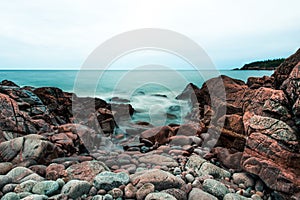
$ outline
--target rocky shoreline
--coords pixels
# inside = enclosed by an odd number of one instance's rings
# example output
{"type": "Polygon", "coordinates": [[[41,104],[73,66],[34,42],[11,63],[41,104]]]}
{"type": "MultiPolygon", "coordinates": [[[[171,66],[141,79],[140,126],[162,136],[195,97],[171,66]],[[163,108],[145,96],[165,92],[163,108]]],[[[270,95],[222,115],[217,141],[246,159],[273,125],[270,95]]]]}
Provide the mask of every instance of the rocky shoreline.
{"type": "Polygon", "coordinates": [[[200,89],[191,84],[176,98],[190,100],[194,107],[186,124],[155,127],[145,122],[129,124],[125,131],[120,130],[116,122],[128,121],[135,110],[129,103],[123,102],[117,104],[109,103],[97,98],[82,98],[57,88],[47,87],[41,88],[21,87],[10,81],[4,80],[0,84],[0,196],[2,200],[35,199],[90,199],[94,200],[125,199],[170,199],[191,200],[208,199],[240,200],[247,199],[263,200],[277,199],[300,199],[300,154],[299,150],[300,110],[300,100],[299,96],[300,86],[300,49],[295,54],[288,58],[279,66],[271,77],[250,77],[246,83],[226,76],[221,76],[226,92],[226,101],[217,105],[226,108],[226,114],[222,116],[211,106],[212,102],[219,102],[218,97],[210,97],[207,84],[214,85],[212,89],[217,91],[219,86],[216,78],[210,79],[200,89]],[[217,143],[212,150],[203,144],[217,143]],[[213,130],[221,132],[220,137],[213,137],[213,130]],[[224,126],[218,128],[218,122],[224,120],[224,126]],[[197,94],[194,99],[191,94],[197,94]]]}

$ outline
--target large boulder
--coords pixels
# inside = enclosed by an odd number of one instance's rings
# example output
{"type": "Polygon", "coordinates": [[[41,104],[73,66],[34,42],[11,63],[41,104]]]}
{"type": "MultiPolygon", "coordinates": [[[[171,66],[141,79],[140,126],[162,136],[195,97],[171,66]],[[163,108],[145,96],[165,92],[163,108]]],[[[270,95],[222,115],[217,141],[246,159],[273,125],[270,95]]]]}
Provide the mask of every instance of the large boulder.
{"type": "Polygon", "coordinates": [[[274,87],[278,89],[279,89],[282,84],[289,76],[294,67],[300,62],[300,49],[298,49],[296,53],[292,55],[288,58],[277,68],[272,76],[272,77],[276,78],[274,80],[274,87]]]}
{"type": "Polygon", "coordinates": [[[42,136],[38,135],[31,134],[33,135],[28,135],[23,137],[19,137],[6,142],[2,142],[0,145],[0,161],[3,162],[11,162],[16,164],[25,161],[32,160],[38,163],[42,164],[49,163],[53,158],[57,158],[58,154],[57,150],[54,145],[50,142],[46,140],[47,139],[42,136]]]}

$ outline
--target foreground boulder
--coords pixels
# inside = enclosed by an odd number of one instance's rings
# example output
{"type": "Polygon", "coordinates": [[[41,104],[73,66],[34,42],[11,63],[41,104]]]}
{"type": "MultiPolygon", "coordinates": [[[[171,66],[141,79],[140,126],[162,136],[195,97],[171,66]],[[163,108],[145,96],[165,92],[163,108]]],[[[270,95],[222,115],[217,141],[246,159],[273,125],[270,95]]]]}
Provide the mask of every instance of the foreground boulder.
{"type": "Polygon", "coordinates": [[[51,142],[47,141],[44,137],[37,135],[26,135],[28,136],[20,137],[16,138],[6,142],[2,142],[0,145],[0,161],[3,162],[7,162],[18,163],[31,160],[37,162],[35,163],[43,164],[48,163],[53,159],[58,157],[58,153],[56,148],[51,142]]]}

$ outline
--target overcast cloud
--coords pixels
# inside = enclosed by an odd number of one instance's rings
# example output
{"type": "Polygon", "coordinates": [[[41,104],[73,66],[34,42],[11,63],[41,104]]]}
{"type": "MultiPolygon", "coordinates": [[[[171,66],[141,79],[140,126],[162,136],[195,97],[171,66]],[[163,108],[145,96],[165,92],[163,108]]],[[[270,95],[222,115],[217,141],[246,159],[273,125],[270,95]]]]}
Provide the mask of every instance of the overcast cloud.
{"type": "Polygon", "coordinates": [[[219,69],[227,69],[238,67],[250,61],[263,59],[285,57],[296,51],[300,44],[300,16],[299,12],[300,0],[246,0],[242,1],[236,0],[226,0],[222,1],[210,0],[205,1],[193,0],[186,1],[166,0],[153,0],[149,1],[135,0],[119,0],[99,1],[60,0],[42,1],[38,0],[16,1],[0,1],[0,69],[79,69],[81,65],[94,48],[113,36],[123,32],[141,28],[160,28],[169,29],[184,34],[197,42],[208,54],[219,69]]]}

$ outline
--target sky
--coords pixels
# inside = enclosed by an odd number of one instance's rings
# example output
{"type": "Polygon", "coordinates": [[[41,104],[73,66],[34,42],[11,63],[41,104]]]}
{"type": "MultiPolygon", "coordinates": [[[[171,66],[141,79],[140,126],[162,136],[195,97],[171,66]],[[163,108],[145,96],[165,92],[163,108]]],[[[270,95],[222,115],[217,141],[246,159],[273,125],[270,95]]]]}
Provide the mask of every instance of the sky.
{"type": "MultiPolygon", "coordinates": [[[[2,0],[0,4],[0,69],[79,69],[87,58],[95,48],[114,36],[127,31],[143,28],[159,28],[172,30],[182,34],[198,43],[210,57],[216,67],[220,69],[232,69],[252,61],[286,57],[294,53],[300,46],[300,15],[299,10],[300,0],[224,0],[220,1],[214,0],[190,0],[186,1],[180,0],[111,0],[107,1],[101,0],[53,0],[49,1],[31,0],[12,0],[8,1],[2,0]]],[[[164,54],[149,52],[142,52],[124,58],[116,64],[118,68],[123,69],[130,65],[152,59],[161,62],[168,60],[170,64],[179,68],[185,65],[180,61],[164,54]]]]}

